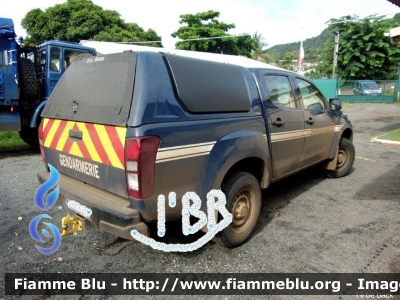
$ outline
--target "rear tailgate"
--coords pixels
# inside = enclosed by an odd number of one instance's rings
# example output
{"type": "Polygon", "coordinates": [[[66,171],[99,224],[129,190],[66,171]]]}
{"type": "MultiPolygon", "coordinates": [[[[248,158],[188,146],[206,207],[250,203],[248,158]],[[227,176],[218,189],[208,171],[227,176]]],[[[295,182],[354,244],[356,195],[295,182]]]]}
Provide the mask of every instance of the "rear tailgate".
{"type": "Polygon", "coordinates": [[[127,197],[127,192],[125,179],[124,160],[124,149],[125,143],[126,127],[119,127],[107,125],[96,124],[45,118],[43,121],[43,145],[47,162],[53,165],[58,171],[116,194],[127,197]],[[81,135],[81,139],[74,136],[81,135]]]}
{"type": "Polygon", "coordinates": [[[136,64],[136,53],[129,52],[109,55],[102,57],[93,57],[79,61],[70,66],[60,79],[42,113],[43,144],[46,161],[55,167],[59,172],[126,198],[127,194],[124,160],[124,152],[127,122],[131,106],[136,64]]]}

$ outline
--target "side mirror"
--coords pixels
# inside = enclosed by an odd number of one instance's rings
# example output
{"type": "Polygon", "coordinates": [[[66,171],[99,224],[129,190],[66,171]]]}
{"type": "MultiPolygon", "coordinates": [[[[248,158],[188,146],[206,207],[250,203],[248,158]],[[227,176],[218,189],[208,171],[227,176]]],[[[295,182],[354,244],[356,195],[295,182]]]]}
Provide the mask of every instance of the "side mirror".
{"type": "Polygon", "coordinates": [[[341,100],[337,99],[329,99],[330,110],[334,111],[337,110],[337,111],[341,110],[342,107],[341,100]]]}
{"type": "Polygon", "coordinates": [[[316,103],[309,105],[307,109],[310,110],[319,111],[324,109],[321,103],[317,102],[319,103],[316,103]]]}

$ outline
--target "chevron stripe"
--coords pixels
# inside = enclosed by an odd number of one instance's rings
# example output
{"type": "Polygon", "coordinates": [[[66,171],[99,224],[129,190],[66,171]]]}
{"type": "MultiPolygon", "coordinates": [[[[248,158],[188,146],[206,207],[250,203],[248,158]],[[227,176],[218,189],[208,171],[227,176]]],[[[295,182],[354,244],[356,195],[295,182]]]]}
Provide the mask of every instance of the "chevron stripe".
{"type": "Polygon", "coordinates": [[[111,163],[111,165],[121,169],[124,169],[123,165],[120,161],[109,136],[105,127],[107,126],[95,124],[94,126],[104,146],[104,148],[111,163]]]}
{"type": "Polygon", "coordinates": [[[73,128],[74,124],[74,122],[69,122],[65,121],[66,123],[66,124],[62,133],[61,134],[56,147],[56,150],[61,151],[63,151],[65,145],[67,141],[69,133],[69,130],[73,128]]]}
{"type": "Polygon", "coordinates": [[[120,169],[124,169],[124,152],[126,132],[126,128],[107,125],[94,124],[79,122],[45,118],[43,121],[43,133],[44,147],[52,149],[97,162],[109,165],[120,169]],[[70,129],[82,132],[82,140],[77,140],[69,136],[70,129]]]}
{"type": "Polygon", "coordinates": [[[87,128],[84,123],[81,123],[77,124],[80,131],[82,131],[83,135],[83,140],[86,146],[89,153],[90,153],[91,157],[92,160],[98,162],[102,162],[102,161],[96,149],[96,148],[91,140],[89,132],[87,128]]]}

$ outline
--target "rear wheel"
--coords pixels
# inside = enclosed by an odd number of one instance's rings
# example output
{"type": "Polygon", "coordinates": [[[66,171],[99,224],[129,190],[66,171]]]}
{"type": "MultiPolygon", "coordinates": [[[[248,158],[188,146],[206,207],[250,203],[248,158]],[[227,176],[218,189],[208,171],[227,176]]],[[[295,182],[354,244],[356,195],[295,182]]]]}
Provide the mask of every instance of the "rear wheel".
{"type": "Polygon", "coordinates": [[[32,61],[26,58],[19,58],[18,63],[19,80],[20,100],[24,101],[29,100],[37,100],[38,96],[38,86],[36,70],[32,61]]]}
{"type": "Polygon", "coordinates": [[[234,247],[239,245],[246,241],[250,236],[257,222],[261,208],[261,188],[256,178],[252,174],[241,172],[237,172],[228,178],[222,185],[222,190],[225,194],[227,202],[226,206],[228,210],[233,216],[233,220],[231,224],[222,231],[221,240],[224,245],[228,247],[234,247]]]}
{"type": "Polygon", "coordinates": [[[338,154],[337,165],[335,170],[327,170],[327,176],[331,178],[339,178],[344,176],[348,174],[352,167],[355,159],[355,149],[353,144],[349,139],[343,138],[340,140],[338,154]]]}

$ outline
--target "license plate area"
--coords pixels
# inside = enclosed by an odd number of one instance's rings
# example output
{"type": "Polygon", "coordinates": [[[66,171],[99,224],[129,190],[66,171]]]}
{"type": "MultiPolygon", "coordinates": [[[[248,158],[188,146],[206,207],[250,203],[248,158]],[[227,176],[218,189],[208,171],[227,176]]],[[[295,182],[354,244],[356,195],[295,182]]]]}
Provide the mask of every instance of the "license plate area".
{"type": "Polygon", "coordinates": [[[91,222],[92,222],[92,217],[91,219],[92,214],[92,210],[89,208],[81,204],[75,200],[69,199],[65,197],[64,198],[64,203],[67,208],[75,213],[79,216],[91,222]]]}

